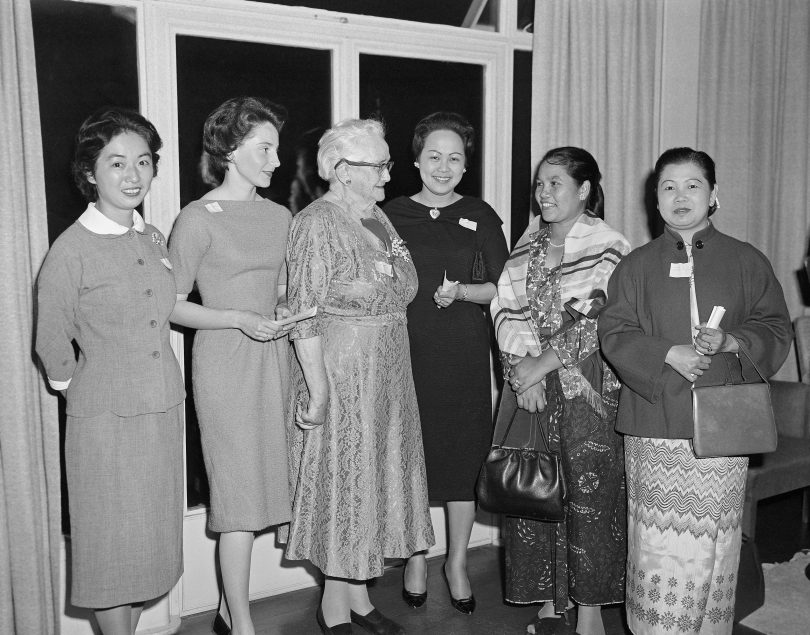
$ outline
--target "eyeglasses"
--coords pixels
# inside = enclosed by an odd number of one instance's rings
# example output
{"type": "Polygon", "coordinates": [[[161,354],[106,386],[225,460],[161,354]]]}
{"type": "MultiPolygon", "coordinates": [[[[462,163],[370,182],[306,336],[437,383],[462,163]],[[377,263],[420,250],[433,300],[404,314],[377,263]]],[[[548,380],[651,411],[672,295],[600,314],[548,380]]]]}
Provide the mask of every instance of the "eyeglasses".
{"type": "Polygon", "coordinates": [[[390,173],[394,165],[394,161],[390,160],[379,163],[373,163],[358,161],[353,161],[342,157],[335,165],[333,169],[337,169],[342,164],[359,167],[370,167],[375,168],[380,176],[385,169],[390,173]]]}

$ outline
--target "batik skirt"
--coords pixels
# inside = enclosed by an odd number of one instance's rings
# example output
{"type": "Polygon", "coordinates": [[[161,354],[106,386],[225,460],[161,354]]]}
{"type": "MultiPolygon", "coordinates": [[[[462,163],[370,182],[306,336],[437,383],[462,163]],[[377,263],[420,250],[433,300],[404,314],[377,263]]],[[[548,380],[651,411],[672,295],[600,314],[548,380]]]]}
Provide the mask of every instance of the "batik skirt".
{"type": "MultiPolygon", "coordinates": [[[[626,552],[626,496],[624,480],[624,459],[622,437],[614,431],[617,405],[617,390],[603,395],[603,412],[599,412],[582,396],[565,399],[557,371],[547,375],[546,392],[547,406],[539,415],[542,428],[548,430],[550,450],[560,451],[568,493],[566,520],[560,523],[548,523],[522,518],[507,518],[505,522],[506,602],[521,604],[553,601],[557,612],[565,611],[569,598],[582,605],[602,605],[622,602],[624,598],[624,579],[626,552]]],[[[498,417],[497,430],[517,407],[514,393],[505,386],[498,417]]],[[[515,420],[517,426],[518,416],[531,417],[526,410],[518,410],[515,420]]]]}

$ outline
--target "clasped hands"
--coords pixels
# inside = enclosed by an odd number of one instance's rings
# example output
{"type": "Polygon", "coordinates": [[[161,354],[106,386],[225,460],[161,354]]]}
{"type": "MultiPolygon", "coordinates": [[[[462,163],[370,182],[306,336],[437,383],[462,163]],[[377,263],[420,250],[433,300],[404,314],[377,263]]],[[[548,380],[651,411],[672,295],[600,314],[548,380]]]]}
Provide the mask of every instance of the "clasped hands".
{"type": "Polygon", "coordinates": [[[539,357],[521,357],[512,355],[508,361],[510,365],[507,379],[516,394],[518,406],[532,413],[543,411],[546,405],[544,380],[545,372],[542,367],[539,357]]]}
{"type": "Polygon", "coordinates": [[[437,307],[438,308],[446,308],[459,298],[460,290],[459,291],[460,283],[454,283],[447,287],[439,285],[433,295],[433,300],[437,307]]]}
{"type": "Polygon", "coordinates": [[[239,320],[238,327],[245,335],[257,341],[264,342],[277,339],[288,334],[295,324],[280,325],[276,320],[282,320],[293,315],[287,304],[278,304],[275,310],[275,318],[271,318],[267,316],[250,311],[241,311],[241,319],[239,320]]]}
{"type": "Polygon", "coordinates": [[[687,345],[675,345],[668,351],[665,362],[688,381],[693,382],[709,368],[711,363],[711,357],[720,352],[724,352],[727,345],[727,338],[725,332],[720,328],[708,328],[704,322],[695,328],[697,331],[693,346],[687,345]]]}

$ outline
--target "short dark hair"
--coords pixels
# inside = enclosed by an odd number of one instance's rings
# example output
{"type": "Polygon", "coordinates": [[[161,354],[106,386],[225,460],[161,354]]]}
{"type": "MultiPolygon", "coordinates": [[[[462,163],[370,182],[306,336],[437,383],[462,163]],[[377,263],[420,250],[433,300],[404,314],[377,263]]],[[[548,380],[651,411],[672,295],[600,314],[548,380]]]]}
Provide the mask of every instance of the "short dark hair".
{"type": "Polygon", "coordinates": [[[551,149],[545,154],[539,164],[546,163],[553,165],[560,165],[564,167],[568,175],[581,186],[587,180],[590,184],[590,191],[585,208],[585,213],[589,216],[604,219],[604,195],[600,183],[602,176],[595,158],[587,151],[581,148],[568,146],[551,149]]]}
{"type": "Polygon", "coordinates": [[[456,112],[440,111],[426,116],[417,123],[414,132],[412,147],[414,157],[417,161],[424,147],[426,139],[432,132],[439,130],[448,130],[456,133],[461,138],[464,148],[465,160],[468,164],[474,151],[475,131],[469,121],[456,112]]]}
{"type": "MultiPolygon", "coordinates": [[[[667,166],[686,163],[691,163],[699,167],[702,171],[711,188],[715,188],[716,180],[715,164],[713,160],[706,152],[700,151],[687,147],[676,147],[664,151],[655,163],[654,172],[653,187],[657,189],[663,171],[667,166]]],[[[715,201],[709,208],[709,215],[711,215],[717,210],[717,204],[715,201]]]]}
{"type": "Polygon", "coordinates": [[[221,184],[227,171],[228,155],[235,150],[252,131],[255,127],[264,123],[271,123],[279,134],[287,118],[287,110],[282,106],[262,97],[241,96],[227,100],[208,115],[204,125],[203,136],[204,153],[202,159],[203,164],[202,168],[221,184]]]}
{"type": "Polygon", "coordinates": [[[106,107],[96,111],[83,121],[76,136],[76,146],[71,168],[75,184],[85,198],[91,202],[97,200],[97,187],[87,179],[88,175],[94,174],[96,162],[104,148],[114,137],[122,133],[131,132],[142,137],[147,144],[151,152],[154,174],[157,175],[159,156],[158,151],[162,146],[162,141],[153,124],[137,112],[120,108],[106,107]]]}

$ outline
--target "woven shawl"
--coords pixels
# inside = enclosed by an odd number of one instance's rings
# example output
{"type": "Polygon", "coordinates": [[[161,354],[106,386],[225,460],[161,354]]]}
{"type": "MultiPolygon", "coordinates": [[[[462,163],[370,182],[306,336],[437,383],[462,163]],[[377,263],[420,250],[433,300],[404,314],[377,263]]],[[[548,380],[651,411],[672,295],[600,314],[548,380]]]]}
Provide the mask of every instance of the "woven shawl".
{"type": "MultiPolygon", "coordinates": [[[[569,324],[583,318],[596,318],[605,303],[608,279],[620,259],[631,250],[625,237],[600,219],[581,214],[567,235],[561,265],[561,300],[564,309],[572,319],[569,324]]],[[[506,354],[521,356],[539,356],[548,345],[548,335],[541,335],[531,317],[526,285],[530,253],[533,242],[537,240],[548,240],[549,227],[540,227],[540,217],[533,220],[514,248],[499,279],[497,293],[490,303],[499,349],[506,354]]],[[[561,369],[561,378],[566,396],[579,391],[576,387],[582,388],[581,375],[576,369],[561,369]]]]}

